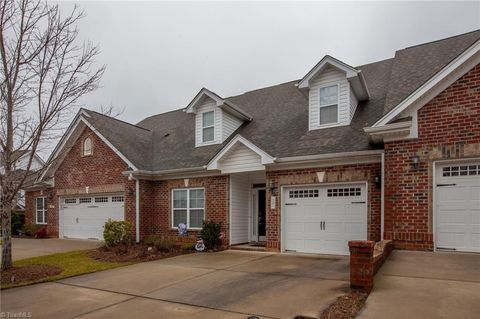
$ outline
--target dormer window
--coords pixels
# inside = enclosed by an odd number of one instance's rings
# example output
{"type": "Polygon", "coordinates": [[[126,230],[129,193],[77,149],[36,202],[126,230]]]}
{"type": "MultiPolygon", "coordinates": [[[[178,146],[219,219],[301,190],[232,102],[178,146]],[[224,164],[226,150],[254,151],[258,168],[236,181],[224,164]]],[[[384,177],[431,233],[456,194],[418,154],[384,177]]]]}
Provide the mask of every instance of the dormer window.
{"type": "Polygon", "coordinates": [[[333,124],[338,122],[338,85],[333,85],[327,86],[319,88],[319,125],[324,125],[333,124]]]}
{"type": "Polygon", "coordinates": [[[92,141],[90,137],[88,137],[84,140],[83,145],[83,156],[88,156],[92,155],[92,141]]]}
{"type": "Polygon", "coordinates": [[[214,111],[210,111],[202,113],[202,141],[203,143],[212,142],[214,141],[214,121],[215,115],[214,111]]]}

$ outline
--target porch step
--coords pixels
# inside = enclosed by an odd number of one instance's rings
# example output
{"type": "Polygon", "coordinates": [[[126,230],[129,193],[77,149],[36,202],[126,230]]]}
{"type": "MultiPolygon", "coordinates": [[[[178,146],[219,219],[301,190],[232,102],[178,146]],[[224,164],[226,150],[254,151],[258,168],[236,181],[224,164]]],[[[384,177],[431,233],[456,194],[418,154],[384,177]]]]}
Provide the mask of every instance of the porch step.
{"type": "Polygon", "coordinates": [[[256,251],[266,251],[266,247],[258,244],[239,244],[241,245],[236,245],[230,246],[230,249],[235,250],[239,250],[256,251]]]}

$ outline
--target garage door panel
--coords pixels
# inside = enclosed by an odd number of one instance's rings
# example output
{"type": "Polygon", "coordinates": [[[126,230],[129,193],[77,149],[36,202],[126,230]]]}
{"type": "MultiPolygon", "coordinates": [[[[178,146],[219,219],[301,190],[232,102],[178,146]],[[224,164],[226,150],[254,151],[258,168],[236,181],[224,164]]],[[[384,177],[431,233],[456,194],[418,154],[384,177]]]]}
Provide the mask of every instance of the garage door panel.
{"type": "MultiPolygon", "coordinates": [[[[366,196],[366,189],[364,184],[355,184],[351,185],[339,184],[317,187],[313,188],[317,190],[318,196],[314,198],[288,198],[289,190],[285,190],[284,196],[287,196],[286,204],[283,208],[284,228],[284,235],[285,249],[301,252],[336,254],[348,255],[348,240],[364,240],[367,236],[367,213],[365,200],[366,196]]],[[[301,188],[291,188],[297,190],[301,188]]]]}
{"type": "Polygon", "coordinates": [[[122,193],[114,195],[94,195],[90,197],[84,196],[77,198],[70,197],[61,199],[61,209],[62,231],[63,236],[71,238],[90,238],[103,239],[103,230],[105,222],[109,219],[116,220],[124,220],[124,206],[122,193]]]}
{"type": "Polygon", "coordinates": [[[480,252],[480,244],[479,240],[480,226],[480,162],[475,161],[470,163],[465,162],[439,165],[436,172],[435,202],[435,214],[436,226],[435,240],[438,248],[449,248],[461,251],[465,251],[480,252]]]}

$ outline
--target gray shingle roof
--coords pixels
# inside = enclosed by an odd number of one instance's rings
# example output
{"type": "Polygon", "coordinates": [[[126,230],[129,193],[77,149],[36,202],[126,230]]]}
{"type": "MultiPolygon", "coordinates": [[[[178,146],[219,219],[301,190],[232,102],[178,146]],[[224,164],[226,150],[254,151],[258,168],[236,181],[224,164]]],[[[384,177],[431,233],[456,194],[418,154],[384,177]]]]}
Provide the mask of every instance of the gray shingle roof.
{"type": "MultiPolygon", "coordinates": [[[[345,152],[368,150],[378,147],[370,143],[362,128],[373,124],[422,84],[480,38],[480,30],[465,34],[397,51],[394,58],[356,67],[361,70],[367,83],[371,98],[358,106],[351,125],[308,131],[308,90],[296,87],[298,80],[248,92],[226,99],[250,114],[254,120],[246,123],[236,131],[274,157],[284,157],[345,152]]],[[[195,115],[186,113],[182,109],[160,114],[149,117],[134,125],[120,121],[89,111],[95,126],[107,139],[139,169],[150,170],[164,170],[199,167],[206,165],[225,144],[199,147],[195,147],[195,115]]]]}

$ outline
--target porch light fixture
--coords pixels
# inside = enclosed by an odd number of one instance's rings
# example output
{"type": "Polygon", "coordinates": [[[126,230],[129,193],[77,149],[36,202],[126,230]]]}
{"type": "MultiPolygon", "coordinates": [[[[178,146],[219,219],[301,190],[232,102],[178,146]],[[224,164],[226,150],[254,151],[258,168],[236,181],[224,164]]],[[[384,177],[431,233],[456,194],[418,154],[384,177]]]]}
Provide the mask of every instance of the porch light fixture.
{"type": "Polygon", "coordinates": [[[419,166],[420,159],[418,155],[416,155],[411,157],[412,163],[413,168],[416,170],[418,170],[419,166]]]}
{"type": "Polygon", "coordinates": [[[272,178],[269,182],[269,189],[272,195],[274,195],[276,190],[276,187],[275,183],[273,179],[272,178]]]}
{"type": "Polygon", "coordinates": [[[374,182],[376,186],[377,189],[380,189],[381,187],[381,177],[380,175],[376,175],[374,178],[374,182]]]}

